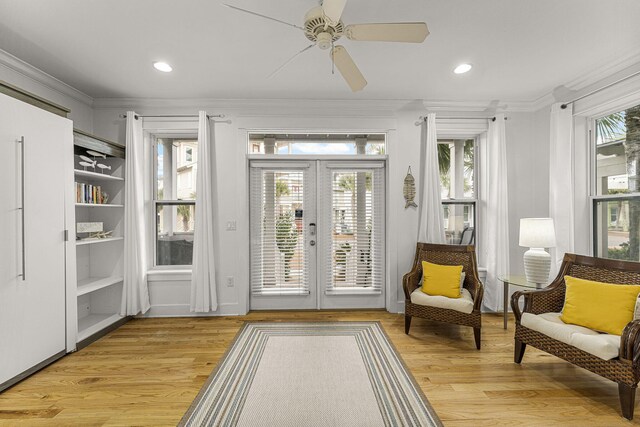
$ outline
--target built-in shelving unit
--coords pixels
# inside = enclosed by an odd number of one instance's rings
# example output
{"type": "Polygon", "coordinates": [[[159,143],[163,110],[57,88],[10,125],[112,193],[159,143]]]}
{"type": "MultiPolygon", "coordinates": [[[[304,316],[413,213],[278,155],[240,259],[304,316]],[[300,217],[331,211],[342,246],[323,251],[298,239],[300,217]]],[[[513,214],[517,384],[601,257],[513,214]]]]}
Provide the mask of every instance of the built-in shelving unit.
{"type": "Polygon", "coordinates": [[[120,144],[77,131],[74,134],[74,176],[76,184],[76,200],[75,209],[76,223],[102,223],[102,232],[109,232],[108,237],[88,233],[76,232],[77,306],[77,333],[76,342],[90,341],[104,333],[111,326],[125,319],[119,314],[121,303],[124,275],[124,210],[125,170],[124,147],[120,144]],[[96,163],[94,168],[79,164],[88,158],[96,163]],[[91,199],[81,190],[88,189],[91,199]],[[96,152],[106,155],[102,157],[89,152],[96,152]],[[101,172],[98,164],[106,166],[101,172]],[[84,203],[88,200],[96,203],[84,203]]]}

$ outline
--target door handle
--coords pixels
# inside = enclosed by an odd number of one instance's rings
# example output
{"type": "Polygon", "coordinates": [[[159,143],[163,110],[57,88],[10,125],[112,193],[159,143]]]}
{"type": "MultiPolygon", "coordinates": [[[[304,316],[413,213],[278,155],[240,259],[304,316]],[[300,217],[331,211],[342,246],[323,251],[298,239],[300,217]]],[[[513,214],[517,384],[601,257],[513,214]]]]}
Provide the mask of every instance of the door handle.
{"type": "Polygon", "coordinates": [[[22,254],[22,272],[18,277],[22,277],[22,281],[26,281],[26,260],[25,237],[25,144],[24,135],[17,141],[21,146],[21,205],[19,209],[21,212],[21,224],[22,254]]]}
{"type": "Polygon", "coordinates": [[[309,233],[312,238],[310,241],[309,243],[312,247],[316,245],[316,241],[313,238],[316,234],[316,224],[314,223],[310,223],[309,226],[309,233]]]}

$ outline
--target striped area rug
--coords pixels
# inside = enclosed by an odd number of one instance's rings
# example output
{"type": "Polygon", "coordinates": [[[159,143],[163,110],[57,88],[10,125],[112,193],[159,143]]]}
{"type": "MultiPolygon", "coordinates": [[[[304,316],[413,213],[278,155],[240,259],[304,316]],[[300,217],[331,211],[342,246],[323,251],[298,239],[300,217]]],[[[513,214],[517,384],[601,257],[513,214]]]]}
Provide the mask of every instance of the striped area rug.
{"type": "Polygon", "coordinates": [[[441,426],[442,424],[422,393],[378,322],[278,323],[245,323],[217,368],[211,375],[181,421],[179,426],[368,426],[441,426]]]}

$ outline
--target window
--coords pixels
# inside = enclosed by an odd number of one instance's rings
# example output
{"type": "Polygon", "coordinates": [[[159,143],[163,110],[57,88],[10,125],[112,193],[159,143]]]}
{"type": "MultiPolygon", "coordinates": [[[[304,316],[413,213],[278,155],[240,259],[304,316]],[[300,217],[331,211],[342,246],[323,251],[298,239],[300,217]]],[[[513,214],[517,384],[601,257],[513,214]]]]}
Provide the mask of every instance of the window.
{"type": "Polygon", "coordinates": [[[594,172],[592,176],[594,248],[594,254],[599,257],[635,261],[640,261],[640,104],[593,120],[594,148],[594,172]]]}
{"type": "Polygon", "coordinates": [[[154,184],[155,226],[155,266],[184,266],[192,264],[196,187],[195,179],[197,166],[195,155],[197,140],[163,138],[155,140],[154,149],[154,184]],[[180,159],[178,153],[183,153],[184,157],[180,159]]]}
{"type": "Polygon", "coordinates": [[[443,213],[446,239],[449,244],[475,244],[476,224],[475,214],[476,202],[475,175],[475,139],[443,139],[438,141],[438,158],[442,192],[443,213]]]}
{"type": "Polygon", "coordinates": [[[266,134],[259,134],[249,134],[249,154],[300,155],[385,155],[385,134],[266,134]]]}

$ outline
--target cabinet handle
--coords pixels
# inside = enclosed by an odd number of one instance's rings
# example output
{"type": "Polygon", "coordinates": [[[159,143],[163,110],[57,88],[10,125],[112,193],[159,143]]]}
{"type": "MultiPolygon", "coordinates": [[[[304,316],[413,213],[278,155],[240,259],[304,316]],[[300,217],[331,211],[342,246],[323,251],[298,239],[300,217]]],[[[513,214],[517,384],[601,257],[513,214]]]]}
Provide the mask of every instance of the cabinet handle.
{"type": "Polygon", "coordinates": [[[26,281],[26,259],[25,236],[25,144],[24,135],[17,141],[21,146],[21,207],[19,208],[21,212],[21,222],[22,230],[21,228],[22,248],[22,273],[18,276],[22,277],[22,281],[26,281]]]}

